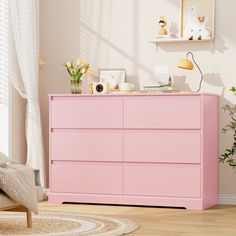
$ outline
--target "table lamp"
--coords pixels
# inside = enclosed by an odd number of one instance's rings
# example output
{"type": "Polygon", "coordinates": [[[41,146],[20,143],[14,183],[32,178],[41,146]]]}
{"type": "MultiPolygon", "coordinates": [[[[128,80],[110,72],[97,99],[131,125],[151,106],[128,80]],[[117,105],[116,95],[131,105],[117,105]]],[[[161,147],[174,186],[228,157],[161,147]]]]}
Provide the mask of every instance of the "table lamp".
{"type": "Polygon", "coordinates": [[[201,89],[201,87],[203,79],[203,74],[199,66],[196,62],[194,58],[194,56],[192,52],[188,52],[186,55],[186,58],[184,59],[179,60],[177,64],[177,67],[182,69],[189,70],[193,70],[194,66],[192,62],[193,61],[196,66],[198,69],[201,75],[201,77],[198,90],[197,89],[196,93],[200,91],[201,89]],[[192,57],[192,61],[189,58],[188,60],[189,56],[190,56],[192,57]]]}

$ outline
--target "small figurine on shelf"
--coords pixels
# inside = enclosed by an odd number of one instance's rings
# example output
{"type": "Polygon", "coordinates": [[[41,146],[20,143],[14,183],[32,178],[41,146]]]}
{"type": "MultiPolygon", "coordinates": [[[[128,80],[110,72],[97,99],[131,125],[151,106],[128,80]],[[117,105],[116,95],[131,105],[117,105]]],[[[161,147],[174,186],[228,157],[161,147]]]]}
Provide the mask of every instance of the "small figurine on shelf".
{"type": "Polygon", "coordinates": [[[165,16],[160,16],[159,24],[160,26],[159,35],[167,35],[168,33],[166,29],[167,23],[166,18],[165,20],[165,16]]]}

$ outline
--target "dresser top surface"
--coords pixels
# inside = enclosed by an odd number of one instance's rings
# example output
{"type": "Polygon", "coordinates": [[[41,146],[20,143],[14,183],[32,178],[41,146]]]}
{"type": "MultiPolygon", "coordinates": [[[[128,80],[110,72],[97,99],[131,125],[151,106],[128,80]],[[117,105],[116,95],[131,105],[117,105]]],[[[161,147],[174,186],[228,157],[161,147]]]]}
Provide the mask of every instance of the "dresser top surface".
{"type": "Polygon", "coordinates": [[[126,97],[143,96],[218,96],[218,95],[210,93],[203,93],[185,92],[135,92],[125,93],[113,92],[115,93],[101,94],[50,94],[47,96],[52,97],[126,97]]]}

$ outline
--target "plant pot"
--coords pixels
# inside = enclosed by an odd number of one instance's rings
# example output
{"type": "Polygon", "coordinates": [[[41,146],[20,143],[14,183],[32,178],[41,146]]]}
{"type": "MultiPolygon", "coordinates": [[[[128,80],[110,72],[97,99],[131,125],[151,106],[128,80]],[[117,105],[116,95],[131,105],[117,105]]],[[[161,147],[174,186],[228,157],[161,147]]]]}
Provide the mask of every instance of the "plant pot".
{"type": "Polygon", "coordinates": [[[71,93],[74,94],[81,94],[82,92],[82,81],[80,80],[71,80],[71,93]]]}

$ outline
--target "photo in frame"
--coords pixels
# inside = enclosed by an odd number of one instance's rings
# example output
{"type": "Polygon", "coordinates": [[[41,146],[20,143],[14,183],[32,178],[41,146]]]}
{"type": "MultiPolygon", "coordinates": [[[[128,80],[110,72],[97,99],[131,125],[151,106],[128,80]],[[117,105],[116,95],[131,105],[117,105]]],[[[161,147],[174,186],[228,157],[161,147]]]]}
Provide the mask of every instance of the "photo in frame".
{"type": "Polygon", "coordinates": [[[214,32],[215,4],[215,0],[181,0],[181,37],[191,40],[196,40],[213,39],[214,37],[214,32]]]}
{"type": "Polygon", "coordinates": [[[100,82],[103,83],[108,83],[111,90],[118,90],[120,88],[121,84],[125,82],[126,74],[126,70],[124,69],[101,69],[99,70],[100,82]]]}

